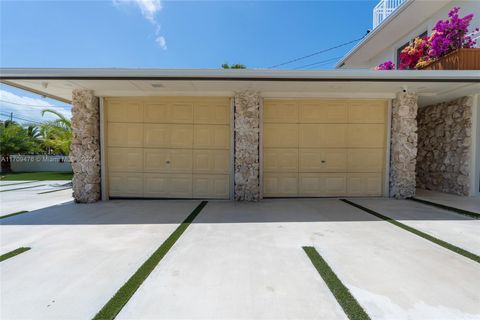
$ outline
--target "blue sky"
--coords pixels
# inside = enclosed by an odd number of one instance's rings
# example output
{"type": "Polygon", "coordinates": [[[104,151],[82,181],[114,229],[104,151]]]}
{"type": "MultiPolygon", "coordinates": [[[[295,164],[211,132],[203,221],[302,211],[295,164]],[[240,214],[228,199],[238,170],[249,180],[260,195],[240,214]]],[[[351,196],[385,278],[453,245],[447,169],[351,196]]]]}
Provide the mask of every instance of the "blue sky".
{"type": "MultiPolygon", "coordinates": [[[[372,24],[372,9],[378,1],[169,1],[147,0],[57,1],[18,1],[0,0],[0,63],[2,67],[113,67],[166,68],[217,68],[223,63],[242,63],[251,68],[264,68],[362,37],[372,24]]],[[[1,85],[0,90],[0,105],[2,113],[19,112],[21,106],[3,102],[12,98],[12,94],[20,98],[25,96],[29,104],[42,104],[65,105],[1,85]],[[27,98],[35,98],[38,102],[33,102],[27,98]]],[[[282,67],[289,69],[327,60],[328,62],[308,67],[318,69],[331,69],[337,59],[351,48],[353,44],[282,67]]],[[[38,110],[29,110],[30,119],[40,120],[38,110]]],[[[15,98],[16,103],[21,103],[21,99],[15,98]]]]}

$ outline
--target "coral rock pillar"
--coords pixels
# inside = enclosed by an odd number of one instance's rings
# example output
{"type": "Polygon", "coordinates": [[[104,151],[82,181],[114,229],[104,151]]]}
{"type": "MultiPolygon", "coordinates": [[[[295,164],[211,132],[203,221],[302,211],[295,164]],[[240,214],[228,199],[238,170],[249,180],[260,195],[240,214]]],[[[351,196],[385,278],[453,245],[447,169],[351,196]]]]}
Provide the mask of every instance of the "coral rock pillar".
{"type": "Polygon", "coordinates": [[[415,174],[417,151],[417,112],[418,108],[417,101],[417,95],[403,92],[398,94],[392,105],[391,139],[390,180],[390,197],[401,199],[415,196],[416,178],[415,174]]]}
{"type": "Polygon", "coordinates": [[[237,92],[234,97],[234,130],[235,134],[234,143],[235,147],[234,168],[234,196],[235,200],[248,201],[257,201],[261,198],[259,173],[260,167],[260,116],[262,100],[258,92],[245,91],[241,92],[237,92]]]}
{"type": "Polygon", "coordinates": [[[74,90],[72,96],[72,140],[70,156],[74,175],[73,180],[73,196],[76,202],[87,203],[98,201],[100,198],[100,142],[99,99],[89,90],[74,90]]]}

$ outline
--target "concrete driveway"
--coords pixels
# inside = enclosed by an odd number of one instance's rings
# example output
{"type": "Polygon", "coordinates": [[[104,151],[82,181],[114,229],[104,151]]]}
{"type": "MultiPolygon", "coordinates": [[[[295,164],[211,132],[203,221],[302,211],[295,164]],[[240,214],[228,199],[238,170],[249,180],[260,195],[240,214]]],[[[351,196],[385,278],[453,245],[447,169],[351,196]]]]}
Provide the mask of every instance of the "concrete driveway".
{"type": "Polygon", "coordinates": [[[0,181],[0,217],[3,216],[21,211],[28,211],[35,210],[67,202],[73,201],[71,188],[65,185],[70,181],[61,180],[57,181],[0,181]]]}
{"type": "MultiPolygon", "coordinates": [[[[120,312],[117,319],[346,319],[346,315],[325,283],[302,250],[302,246],[314,246],[372,319],[480,319],[480,264],[335,199],[296,199],[292,200],[265,200],[259,203],[240,203],[225,201],[210,201],[120,312]]],[[[128,201],[124,200],[85,205],[65,204],[5,219],[1,223],[1,253],[23,246],[31,246],[31,250],[0,263],[1,319],[79,319],[92,318],[108,300],[195,207],[199,201],[128,201]]],[[[362,203],[396,215],[409,214],[402,222],[412,224],[426,232],[436,232],[437,237],[472,250],[480,247],[480,221],[466,218],[421,204],[406,208],[412,202],[369,198],[362,203]],[[448,229],[448,224],[454,224],[455,233],[448,229]]]]}

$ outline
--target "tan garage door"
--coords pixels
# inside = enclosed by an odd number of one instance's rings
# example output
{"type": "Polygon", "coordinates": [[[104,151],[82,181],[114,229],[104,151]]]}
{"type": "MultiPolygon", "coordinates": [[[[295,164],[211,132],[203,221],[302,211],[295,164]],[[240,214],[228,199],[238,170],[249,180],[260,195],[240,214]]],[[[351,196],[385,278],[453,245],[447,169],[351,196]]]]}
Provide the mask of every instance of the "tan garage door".
{"type": "Polygon", "coordinates": [[[230,177],[230,98],[174,98],[156,97],[154,98],[106,98],[106,110],[107,128],[106,133],[107,149],[108,187],[110,197],[214,198],[228,199],[229,195],[230,177]]]}
{"type": "Polygon", "coordinates": [[[385,161],[386,122],[387,102],[375,100],[287,100],[265,99],[264,104],[264,197],[299,197],[344,196],[377,196],[382,194],[385,161]]]}

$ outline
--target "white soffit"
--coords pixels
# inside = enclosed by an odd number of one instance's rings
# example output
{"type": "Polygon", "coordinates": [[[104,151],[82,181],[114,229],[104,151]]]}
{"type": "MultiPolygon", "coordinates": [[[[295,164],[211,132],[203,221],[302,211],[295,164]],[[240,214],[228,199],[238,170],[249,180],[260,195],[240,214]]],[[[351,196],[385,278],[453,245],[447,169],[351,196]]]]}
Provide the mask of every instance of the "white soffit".
{"type": "Polygon", "coordinates": [[[314,71],[268,70],[188,70],[148,69],[0,69],[1,82],[64,101],[69,103],[73,89],[91,89],[99,96],[203,96],[207,95],[218,96],[232,96],[235,91],[248,90],[260,91],[264,97],[317,97],[390,98],[406,86],[409,91],[418,93],[424,100],[434,101],[436,97],[444,96],[453,97],[457,92],[480,92],[480,71],[392,71],[352,70],[314,71]]]}

